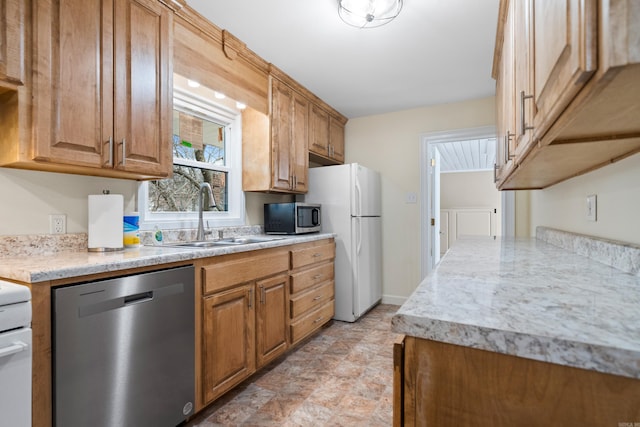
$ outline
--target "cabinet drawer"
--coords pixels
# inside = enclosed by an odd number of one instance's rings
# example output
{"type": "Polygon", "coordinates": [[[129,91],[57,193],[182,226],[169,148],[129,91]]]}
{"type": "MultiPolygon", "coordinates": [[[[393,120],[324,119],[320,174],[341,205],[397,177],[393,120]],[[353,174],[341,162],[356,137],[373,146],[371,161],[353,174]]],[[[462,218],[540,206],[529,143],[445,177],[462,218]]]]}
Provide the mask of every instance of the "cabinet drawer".
{"type": "Polygon", "coordinates": [[[290,317],[293,319],[309,311],[314,309],[328,300],[334,298],[334,288],[335,282],[331,280],[296,297],[290,299],[290,317]]]}
{"type": "Polygon", "coordinates": [[[320,283],[334,278],[334,263],[327,263],[299,273],[292,274],[291,277],[290,294],[294,294],[296,293],[312,287],[320,283]]]}
{"type": "Polygon", "coordinates": [[[291,251],[291,265],[292,269],[319,262],[335,258],[335,245],[333,241],[329,243],[304,249],[294,250],[291,251]]]}
{"type": "Polygon", "coordinates": [[[331,319],[334,314],[334,300],[330,300],[313,312],[299,320],[291,324],[290,328],[292,343],[294,343],[305,337],[322,326],[324,324],[331,319]]]}
{"type": "Polygon", "coordinates": [[[265,254],[249,256],[230,260],[222,260],[203,267],[203,291],[205,295],[231,286],[271,275],[288,270],[288,252],[284,251],[265,254]]]}

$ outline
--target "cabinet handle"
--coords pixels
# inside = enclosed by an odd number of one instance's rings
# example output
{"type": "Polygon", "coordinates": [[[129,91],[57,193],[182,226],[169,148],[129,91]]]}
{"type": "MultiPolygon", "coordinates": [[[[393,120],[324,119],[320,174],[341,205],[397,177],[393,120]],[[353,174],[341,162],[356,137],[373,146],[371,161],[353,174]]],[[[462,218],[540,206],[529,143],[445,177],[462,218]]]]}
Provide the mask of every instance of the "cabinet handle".
{"type": "Polygon", "coordinates": [[[317,295],[314,299],[313,297],[313,301],[316,301],[322,298],[321,297],[319,294],[318,297],[317,295]]]}
{"type": "Polygon", "coordinates": [[[312,257],[315,258],[319,257],[323,254],[319,253],[314,253],[312,257]]]}
{"type": "Polygon", "coordinates": [[[521,94],[521,118],[520,116],[521,122],[521,134],[524,135],[527,130],[532,130],[534,126],[530,126],[526,125],[525,120],[524,106],[526,98],[527,99],[532,99],[534,95],[525,95],[525,91],[521,91],[520,96],[521,94]]]}
{"type": "Polygon", "coordinates": [[[294,186],[293,188],[293,183],[294,177],[292,174],[290,177],[290,190],[293,190],[294,186]]]}
{"type": "Polygon", "coordinates": [[[315,324],[321,321],[322,321],[323,317],[319,317],[321,318],[317,318],[316,321],[315,319],[313,323],[315,324]]]}
{"type": "Polygon", "coordinates": [[[294,175],[293,178],[293,188],[294,190],[297,189],[297,175],[294,175]]]}
{"type": "Polygon", "coordinates": [[[253,294],[253,288],[254,287],[250,288],[249,293],[248,308],[252,308],[253,294]]]}
{"type": "Polygon", "coordinates": [[[127,165],[126,164],[126,138],[123,138],[122,143],[121,141],[122,153],[122,159],[120,163],[123,166],[127,165]]]}
{"type": "Polygon", "coordinates": [[[504,138],[505,140],[505,151],[504,149],[505,157],[505,164],[515,157],[515,155],[510,154],[510,142],[514,134],[513,134],[508,131],[504,138]]]}
{"type": "Polygon", "coordinates": [[[494,184],[497,183],[497,177],[498,165],[495,163],[494,162],[493,178],[494,176],[493,180],[494,184]]]}
{"type": "Polygon", "coordinates": [[[266,295],[265,294],[265,290],[264,286],[260,286],[261,295],[260,296],[260,300],[261,304],[265,304],[266,295]]]}
{"type": "Polygon", "coordinates": [[[315,274],[317,275],[313,276],[313,279],[316,280],[322,277],[322,274],[315,274]]]}
{"type": "Polygon", "coordinates": [[[113,137],[112,134],[109,138],[108,143],[109,159],[107,165],[107,166],[112,167],[113,167],[113,137]]]}

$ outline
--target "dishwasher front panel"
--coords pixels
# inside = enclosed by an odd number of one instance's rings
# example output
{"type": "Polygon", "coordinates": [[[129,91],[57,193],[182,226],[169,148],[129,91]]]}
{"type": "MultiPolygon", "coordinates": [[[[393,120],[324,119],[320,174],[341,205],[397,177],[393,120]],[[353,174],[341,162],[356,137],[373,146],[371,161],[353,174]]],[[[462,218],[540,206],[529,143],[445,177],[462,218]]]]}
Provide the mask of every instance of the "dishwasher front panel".
{"type": "Polygon", "coordinates": [[[195,374],[194,369],[195,334],[194,315],[194,267],[188,266],[53,289],[53,306],[54,420],[57,427],[92,426],[151,426],[156,427],[177,425],[193,412],[195,374]]]}

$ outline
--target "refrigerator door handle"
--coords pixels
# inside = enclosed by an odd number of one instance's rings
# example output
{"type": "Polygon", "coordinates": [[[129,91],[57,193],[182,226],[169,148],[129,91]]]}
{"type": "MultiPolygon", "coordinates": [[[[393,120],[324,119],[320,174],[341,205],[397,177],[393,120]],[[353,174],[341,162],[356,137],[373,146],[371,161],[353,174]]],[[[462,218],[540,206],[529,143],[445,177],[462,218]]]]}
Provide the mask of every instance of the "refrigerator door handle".
{"type": "Polygon", "coordinates": [[[355,216],[361,216],[362,214],[362,198],[361,189],[358,181],[356,177],[355,184],[355,189],[357,197],[356,198],[356,206],[357,212],[354,213],[355,216]]]}
{"type": "Polygon", "coordinates": [[[361,252],[362,240],[362,222],[360,218],[356,218],[358,225],[356,231],[357,234],[356,239],[357,244],[356,245],[356,253],[358,256],[361,252]]]}

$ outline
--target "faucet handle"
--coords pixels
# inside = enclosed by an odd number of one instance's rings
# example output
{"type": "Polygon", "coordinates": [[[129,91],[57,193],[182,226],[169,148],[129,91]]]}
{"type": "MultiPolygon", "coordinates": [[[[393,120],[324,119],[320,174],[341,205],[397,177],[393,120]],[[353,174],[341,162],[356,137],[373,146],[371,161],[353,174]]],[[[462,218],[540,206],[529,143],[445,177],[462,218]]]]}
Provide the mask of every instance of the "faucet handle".
{"type": "Polygon", "coordinates": [[[223,234],[224,234],[223,230],[218,230],[218,239],[221,239],[219,240],[223,239],[223,234]]]}

